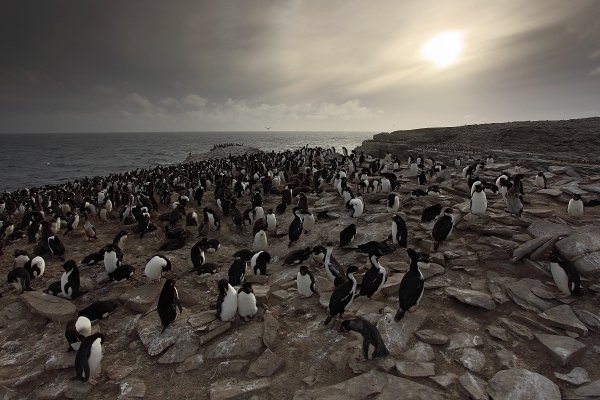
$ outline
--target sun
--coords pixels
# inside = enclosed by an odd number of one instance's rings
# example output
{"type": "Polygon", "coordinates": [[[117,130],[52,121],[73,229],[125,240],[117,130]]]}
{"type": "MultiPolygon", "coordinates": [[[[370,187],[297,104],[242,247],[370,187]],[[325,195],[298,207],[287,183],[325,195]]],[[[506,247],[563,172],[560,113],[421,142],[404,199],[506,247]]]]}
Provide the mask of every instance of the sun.
{"type": "Polygon", "coordinates": [[[438,34],[426,42],[421,49],[421,53],[424,59],[430,61],[440,68],[447,67],[455,63],[462,50],[463,45],[462,36],[459,32],[448,31],[450,32],[443,32],[438,34]]]}

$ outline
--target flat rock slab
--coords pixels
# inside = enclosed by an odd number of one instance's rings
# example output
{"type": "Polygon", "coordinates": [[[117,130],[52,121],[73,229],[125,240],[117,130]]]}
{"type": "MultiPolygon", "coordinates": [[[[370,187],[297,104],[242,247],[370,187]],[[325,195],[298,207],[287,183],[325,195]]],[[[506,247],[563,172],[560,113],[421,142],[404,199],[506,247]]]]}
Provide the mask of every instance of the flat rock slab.
{"type": "Polygon", "coordinates": [[[429,362],[435,360],[435,354],[433,349],[431,345],[421,342],[417,342],[414,346],[404,353],[405,360],[416,362],[429,362]]]}
{"type": "Polygon", "coordinates": [[[438,345],[443,345],[447,343],[449,339],[447,336],[436,332],[432,330],[420,330],[415,333],[418,338],[422,341],[429,344],[438,345]]]}
{"type": "Polygon", "coordinates": [[[140,286],[129,291],[120,296],[120,300],[124,301],[126,306],[133,311],[139,313],[145,313],[158,298],[164,282],[157,282],[140,286]]]}
{"type": "Polygon", "coordinates": [[[480,378],[468,372],[459,378],[460,387],[461,391],[467,395],[469,399],[476,400],[489,400],[487,393],[487,383],[480,378]]]}
{"type": "Polygon", "coordinates": [[[401,376],[408,377],[427,377],[435,375],[435,364],[430,362],[419,362],[401,361],[397,361],[396,364],[396,369],[401,376]]]}
{"type": "Polygon", "coordinates": [[[247,374],[248,377],[269,377],[271,376],[284,365],[284,359],[267,348],[258,358],[256,361],[251,364],[247,374]]]}
{"type": "Polygon", "coordinates": [[[263,324],[250,322],[245,326],[239,327],[217,343],[211,344],[206,350],[204,355],[207,360],[211,359],[232,358],[242,358],[259,353],[263,347],[263,342],[262,338],[263,332],[263,324]]]}
{"type": "Polygon", "coordinates": [[[549,351],[551,355],[560,365],[564,367],[579,356],[583,354],[585,351],[586,346],[582,343],[570,337],[565,336],[542,334],[536,334],[535,336],[545,348],[549,351]]]}
{"type": "Polygon", "coordinates": [[[561,400],[561,395],[558,386],[544,376],[525,369],[510,369],[500,371],[493,376],[488,382],[487,391],[491,398],[495,400],[530,400],[534,399],[553,400],[561,400]]]}
{"type": "Polygon", "coordinates": [[[45,366],[45,370],[57,370],[69,368],[73,368],[75,365],[75,352],[62,352],[60,353],[52,354],[46,362],[45,366]]]}
{"type": "Polygon", "coordinates": [[[536,194],[540,194],[545,195],[552,197],[558,197],[563,194],[562,190],[558,189],[541,189],[536,192],[536,194]]]}
{"type": "Polygon", "coordinates": [[[330,386],[313,390],[300,390],[296,392],[293,398],[295,400],[336,400],[340,399],[351,400],[361,400],[369,398],[376,398],[379,400],[397,400],[400,392],[403,399],[419,399],[438,400],[447,399],[447,396],[424,385],[419,384],[410,380],[375,370],[370,371],[343,382],[330,386]]]}
{"type": "Polygon", "coordinates": [[[536,280],[526,278],[506,285],[507,296],[520,306],[525,309],[539,313],[552,308],[554,304],[538,297],[531,291],[531,287],[536,286],[540,286],[543,284],[536,280]]]}
{"type": "Polygon", "coordinates": [[[535,237],[552,236],[562,236],[567,235],[573,232],[573,228],[567,225],[554,223],[541,219],[535,221],[531,223],[527,229],[529,233],[535,237]]]}
{"type": "Polygon", "coordinates": [[[479,291],[466,289],[462,289],[451,287],[447,287],[445,291],[447,295],[454,298],[463,303],[473,306],[483,308],[488,310],[492,310],[496,308],[496,304],[490,295],[486,293],[479,291]]]}
{"type": "Polygon", "coordinates": [[[188,323],[186,318],[179,317],[177,320],[170,324],[164,332],[161,332],[163,328],[157,313],[151,313],[144,318],[139,320],[137,326],[138,336],[146,348],[150,356],[154,356],[160,354],[168,348],[183,338],[194,335],[193,331],[188,323]]]}
{"type": "Polygon", "coordinates": [[[554,237],[546,234],[545,236],[537,237],[526,242],[518,246],[513,252],[512,262],[515,262],[532,253],[540,247],[549,241],[554,237]]]}
{"type": "Polygon", "coordinates": [[[538,314],[539,318],[551,326],[559,327],[572,332],[575,332],[583,336],[588,336],[588,329],[576,316],[569,305],[563,304],[549,309],[542,313],[538,314]]]}
{"type": "Polygon", "coordinates": [[[146,393],[146,387],[145,382],[141,379],[133,378],[129,378],[119,384],[119,393],[117,398],[119,399],[140,398],[144,398],[146,393]]]}
{"type": "Polygon", "coordinates": [[[600,396],[600,380],[597,380],[589,384],[581,387],[573,391],[575,398],[580,399],[598,399],[600,396]]]}
{"type": "Polygon", "coordinates": [[[479,347],[484,345],[483,337],[481,335],[469,333],[457,333],[449,335],[449,341],[448,350],[453,350],[474,347],[479,347]]]}
{"type": "Polygon", "coordinates": [[[212,383],[210,386],[210,400],[224,400],[236,398],[245,395],[247,396],[251,393],[264,389],[269,388],[271,384],[271,380],[268,377],[255,380],[246,380],[228,379],[212,383]]]}
{"type": "Polygon", "coordinates": [[[195,314],[194,314],[189,317],[188,322],[191,326],[194,331],[200,331],[207,330],[210,323],[217,319],[216,312],[211,310],[210,310],[195,314]]]}
{"type": "Polygon", "coordinates": [[[54,321],[62,322],[66,322],[76,317],[76,306],[70,301],[60,297],[49,295],[41,291],[26,291],[19,297],[32,312],[54,321]]]}
{"type": "Polygon", "coordinates": [[[476,372],[480,372],[485,365],[486,360],[485,355],[481,352],[473,348],[466,348],[461,351],[458,359],[461,364],[466,368],[471,371],[476,372]]]}
{"type": "Polygon", "coordinates": [[[570,383],[574,385],[580,385],[584,383],[587,383],[591,381],[589,377],[588,372],[583,368],[579,367],[575,367],[574,369],[567,374],[563,374],[556,372],[554,372],[555,377],[560,380],[570,383]]]}
{"type": "Polygon", "coordinates": [[[414,334],[425,322],[427,318],[427,314],[423,311],[417,311],[413,313],[406,313],[403,319],[397,322],[394,319],[394,315],[388,313],[383,315],[379,320],[376,325],[386,346],[393,355],[400,356],[408,345],[414,334]]]}

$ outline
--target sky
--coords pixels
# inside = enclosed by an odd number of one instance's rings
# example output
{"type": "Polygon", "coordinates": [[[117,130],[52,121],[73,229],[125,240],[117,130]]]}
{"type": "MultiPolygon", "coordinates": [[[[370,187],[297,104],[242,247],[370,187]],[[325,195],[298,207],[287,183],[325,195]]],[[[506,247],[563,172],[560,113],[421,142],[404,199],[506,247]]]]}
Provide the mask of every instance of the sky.
{"type": "Polygon", "coordinates": [[[48,0],[0,0],[0,132],[204,131],[309,130],[389,131],[412,128],[523,120],[580,118],[600,115],[600,2],[595,0],[496,0],[482,1],[380,0],[374,1],[334,0],[230,0],[226,1],[48,0]],[[423,56],[423,45],[444,31],[460,37],[460,50],[452,64],[441,66],[423,56]]]}

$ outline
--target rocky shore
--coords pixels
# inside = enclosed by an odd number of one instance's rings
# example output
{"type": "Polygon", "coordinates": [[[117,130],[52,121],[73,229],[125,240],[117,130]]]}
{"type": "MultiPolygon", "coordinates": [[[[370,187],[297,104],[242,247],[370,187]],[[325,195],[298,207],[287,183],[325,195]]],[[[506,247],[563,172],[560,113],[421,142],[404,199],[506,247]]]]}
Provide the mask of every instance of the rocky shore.
{"type": "MultiPolygon", "coordinates": [[[[431,264],[424,270],[425,292],[419,308],[395,323],[399,285],[410,264],[405,249],[399,248],[379,260],[390,276],[380,293],[373,298],[357,297],[348,314],[366,319],[376,325],[390,353],[389,357],[362,361],[362,339],[354,333],[343,334],[324,324],[332,288],[321,265],[307,261],[315,276],[319,294],[307,299],[298,296],[295,279],[299,267],[282,264],[288,251],[339,241],[339,231],[352,222],[359,228],[352,246],[369,241],[389,239],[392,214],[386,211],[387,193],[364,193],[365,214],[353,219],[332,184],[324,184],[323,193],[307,193],[309,210],[320,217],[313,229],[289,250],[287,237],[270,236],[268,251],[273,258],[265,276],[247,275],[260,306],[258,315],[251,321],[220,322],[214,314],[218,280],[227,276],[233,252],[253,246],[251,228],[237,229],[229,218],[223,216],[221,230],[207,235],[222,242],[219,251],[207,254],[207,260],[220,265],[216,275],[191,274],[190,249],[195,239],[179,250],[164,252],[170,258],[179,293],[184,311],[163,334],[154,307],[164,281],[149,284],[143,274],[144,265],[165,239],[160,229],[141,238],[130,234],[124,251],[126,262],[136,267],[135,277],[122,283],[109,283],[103,265],[81,268],[84,295],[72,301],[42,294],[41,290],[61,275],[62,262],[48,258],[45,275],[32,283],[35,291],[22,294],[7,292],[0,299],[0,398],[69,399],[187,398],[216,400],[237,399],[346,399],[350,400],[383,399],[600,399],[600,284],[600,207],[587,208],[584,217],[568,217],[566,207],[574,192],[589,200],[600,196],[600,169],[593,163],[553,162],[553,156],[594,159],[597,153],[564,153],[547,144],[534,157],[521,152],[500,137],[486,144],[477,132],[464,137],[450,128],[447,133],[432,132],[425,140],[419,132],[377,135],[358,150],[379,157],[388,149],[405,161],[397,173],[403,206],[398,212],[408,224],[408,246],[430,254],[431,264]],[[66,352],[65,321],[94,300],[118,300],[119,308],[92,328],[107,335],[101,380],[94,386],[73,380],[75,352],[66,352]],[[521,219],[509,214],[501,194],[488,194],[488,209],[484,216],[469,213],[469,189],[461,168],[454,168],[452,161],[457,155],[467,153],[484,159],[493,150],[495,158],[478,176],[491,183],[502,171],[524,174],[525,210],[521,219]],[[445,179],[429,182],[438,185],[442,193],[411,199],[411,192],[422,187],[405,163],[406,157],[424,152],[449,165],[445,179]],[[582,277],[583,297],[562,296],[551,277],[547,254],[555,246],[561,255],[575,264],[582,277]],[[422,210],[435,202],[455,209],[455,232],[433,253],[430,224],[420,223],[422,210]],[[536,188],[533,177],[541,169],[548,179],[548,189],[536,188]]],[[[126,228],[114,214],[108,224],[94,218],[99,240],[88,242],[82,228],[64,238],[68,258],[80,260],[126,228]]],[[[353,250],[335,247],[333,255],[341,265],[369,266],[368,258],[353,250]]],[[[5,275],[13,265],[12,250],[33,248],[25,239],[6,247],[0,266],[5,275]]],[[[233,147],[188,157],[187,161],[204,160],[251,149],[233,147]]],[[[289,210],[277,216],[278,232],[285,234],[294,216],[289,210]]],[[[281,197],[265,194],[263,209],[275,208],[281,197]]],[[[207,191],[201,206],[218,209],[211,192],[207,191]]],[[[251,204],[246,195],[237,202],[241,211],[251,204]]],[[[196,237],[197,227],[179,225],[196,237]]],[[[160,212],[152,212],[153,221],[168,208],[162,204],[160,212]]],[[[202,214],[195,202],[187,208],[202,214]]],[[[371,157],[360,167],[368,167],[371,157]]]]}

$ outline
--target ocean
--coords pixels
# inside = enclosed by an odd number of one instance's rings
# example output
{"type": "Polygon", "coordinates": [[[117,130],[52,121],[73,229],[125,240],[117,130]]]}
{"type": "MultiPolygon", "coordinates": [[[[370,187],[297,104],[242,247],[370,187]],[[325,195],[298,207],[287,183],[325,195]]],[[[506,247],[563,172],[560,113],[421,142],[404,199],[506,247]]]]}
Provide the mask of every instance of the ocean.
{"type": "Polygon", "coordinates": [[[0,166],[0,191],[62,183],[79,178],[125,172],[139,168],[145,168],[182,162],[190,152],[199,153],[210,150],[214,144],[233,142],[260,148],[262,151],[296,149],[305,145],[354,149],[364,140],[370,139],[375,132],[288,132],[264,131],[262,132],[216,132],[88,133],[0,134],[1,151],[0,166]]]}

